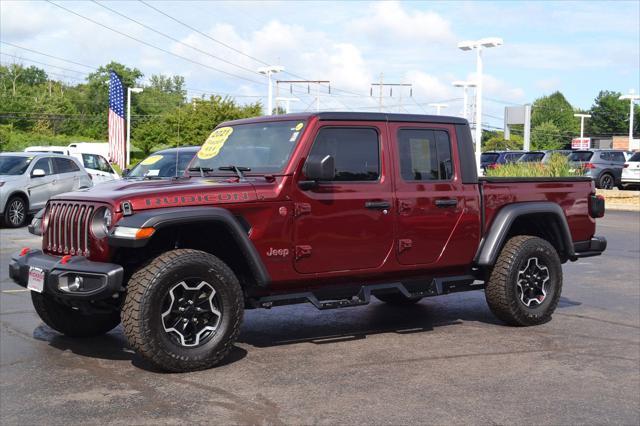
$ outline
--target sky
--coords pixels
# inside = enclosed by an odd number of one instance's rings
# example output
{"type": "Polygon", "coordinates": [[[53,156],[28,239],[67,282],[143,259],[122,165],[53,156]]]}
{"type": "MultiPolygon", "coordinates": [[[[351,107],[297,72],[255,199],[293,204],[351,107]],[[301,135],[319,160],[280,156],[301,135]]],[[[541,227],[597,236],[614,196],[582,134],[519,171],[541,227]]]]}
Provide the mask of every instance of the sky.
{"type": "MultiPolygon", "coordinates": [[[[43,68],[55,78],[73,82],[83,79],[89,71],[114,60],[141,70],[147,78],[153,74],[184,75],[189,97],[218,93],[235,95],[240,102],[266,101],[267,81],[256,69],[267,64],[284,66],[285,72],[274,75],[274,80],[328,80],[332,83],[320,87],[320,109],[378,111],[377,88],[371,97],[371,83],[379,81],[381,72],[385,83],[411,83],[411,97],[409,88],[384,90],[383,109],[390,112],[434,113],[430,103],[446,103],[445,114],[462,114],[462,89],[451,86],[453,80],[474,80],[476,63],[475,53],[457,50],[457,42],[495,36],[504,39],[504,46],[484,50],[484,121],[501,128],[504,106],[533,102],[538,97],[560,90],[575,107],[588,110],[600,90],[640,91],[640,1],[436,2],[259,2],[151,1],[114,1],[94,2],[60,1],[50,2],[1,0],[0,5],[0,59],[3,64],[18,62],[43,68]],[[72,61],[66,62],[33,51],[72,61]]],[[[292,111],[314,110],[316,86],[279,84],[279,95],[299,98],[291,104],[292,111]]]]}

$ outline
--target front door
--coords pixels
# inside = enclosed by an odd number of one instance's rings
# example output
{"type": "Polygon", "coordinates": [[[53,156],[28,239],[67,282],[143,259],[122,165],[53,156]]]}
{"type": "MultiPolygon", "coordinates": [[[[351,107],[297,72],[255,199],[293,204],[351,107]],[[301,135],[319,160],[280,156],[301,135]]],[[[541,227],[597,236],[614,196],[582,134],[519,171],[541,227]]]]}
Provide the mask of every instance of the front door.
{"type": "Polygon", "coordinates": [[[46,157],[37,160],[37,161],[31,169],[31,175],[27,189],[29,197],[29,211],[38,210],[44,207],[49,198],[53,195],[56,182],[55,183],[56,177],[54,173],[50,158],[46,157]],[[45,171],[45,176],[37,177],[33,175],[33,171],[39,169],[45,171]]]}
{"type": "Polygon", "coordinates": [[[396,174],[395,183],[397,202],[398,243],[397,256],[399,263],[407,265],[419,265],[432,264],[440,259],[463,213],[464,207],[464,198],[459,176],[454,169],[454,147],[452,143],[455,134],[453,126],[441,125],[422,125],[390,124],[390,133],[394,141],[393,148],[396,166],[396,174]]]}
{"type": "Polygon", "coordinates": [[[319,182],[315,188],[304,190],[297,187],[294,191],[295,211],[295,269],[301,273],[318,273],[340,271],[374,269],[383,264],[393,246],[393,202],[387,145],[386,123],[364,125],[324,122],[317,132],[309,155],[333,156],[335,160],[336,177],[331,181],[319,182]]]}

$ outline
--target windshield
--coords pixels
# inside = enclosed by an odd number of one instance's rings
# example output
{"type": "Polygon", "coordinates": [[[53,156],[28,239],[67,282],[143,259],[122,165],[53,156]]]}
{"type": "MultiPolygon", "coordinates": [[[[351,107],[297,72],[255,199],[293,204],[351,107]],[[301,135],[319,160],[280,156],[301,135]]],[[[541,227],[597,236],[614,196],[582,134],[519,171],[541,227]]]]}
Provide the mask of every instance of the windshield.
{"type": "Polygon", "coordinates": [[[568,161],[573,162],[586,162],[590,160],[593,154],[593,152],[589,151],[577,151],[579,152],[574,152],[569,155],[568,160],[568,161]]]}
{"type": "Polygon", "coordinates": [[[279,121],[275,122],[254,123],[218,128],[207,139],[189,166],[189,169],[201,169],[206,172],[213,172],[218,171],[220,167],[234,166],[251,169],[248,172],[267,173],[277,173],[283,170],[288,161],[305,123],[297,121],[279,121]]]}
{"type": "Polygon", "coordinates": [[[517,161],[524,162],[540,162],[544,156],[544,152],[528,152],[530,153],[526,153],[517,161]]]}
{"type": "Polygon", "coordinates": [[[0,156],[0,175],[20,175],[24,173],[28,167],[33,157],[17,156],[0,156]]]}
{"type": "Polygon", "coordinates": [[[485,153],[481,155],[481,163],[491,163],[495,162],[498,158],[499,154],[495,153],[485,153]]]}
{"type": "Polygon", "coordinates": [[[639,162],[640,162],[640,152],[636,152],[630,157],[628,161],[639,162]]]}
{"type": "Polygon", "coordinates": [[[158,153],[151,155],[136,165],[127,176],[132,178],[155,177],[167,177],[182,176],[187,166],[195,154],[195,152],[190,150],[188,151],[178,152],[176,157],[176,152],[158,153]],[[177,170],[176,168],[177,161],[177,170]]]}

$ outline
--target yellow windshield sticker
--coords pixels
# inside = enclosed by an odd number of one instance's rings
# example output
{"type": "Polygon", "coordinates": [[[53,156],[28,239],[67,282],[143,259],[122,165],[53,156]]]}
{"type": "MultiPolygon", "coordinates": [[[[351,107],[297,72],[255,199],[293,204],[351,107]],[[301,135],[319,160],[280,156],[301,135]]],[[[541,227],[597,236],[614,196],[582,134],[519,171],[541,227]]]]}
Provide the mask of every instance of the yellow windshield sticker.
{"type": "Polygon", "coordinates": [[[156,163],[162,159],[164,157],[161,155],[151,155],[141,162],[141,165],[148,166],[148,165],[152,165],[156,163]]]}
{"type": "Polygon", "coordinates": [[[299,123],[295,126],[295,131],[299,132],[303,127],[304,125],[305,124],[301,122],[299,123]]]}
{"type": "Polygon", "coordinates": [[[212,158],[218,155],[221,149],[226,141],[233,131],[233,127],[223,127],[217,129],[213,131],[202,146],[198,153],[197,152],[197,157],[204,160],[212,158]]]}

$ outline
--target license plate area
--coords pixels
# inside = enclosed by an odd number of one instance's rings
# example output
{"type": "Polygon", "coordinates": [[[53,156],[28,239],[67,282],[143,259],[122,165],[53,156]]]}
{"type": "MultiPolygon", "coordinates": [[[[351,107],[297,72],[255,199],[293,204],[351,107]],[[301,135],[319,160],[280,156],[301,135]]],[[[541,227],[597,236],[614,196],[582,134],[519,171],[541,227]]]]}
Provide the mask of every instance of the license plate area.
{"type": "Polygon", "coordinates": [[[34,267],[30,267],[29,270],[28,280],[27,287],[30,290],[40,293],[42,293],[44,288],[45,274],[44,270],[40,268],[34,267]]]}

